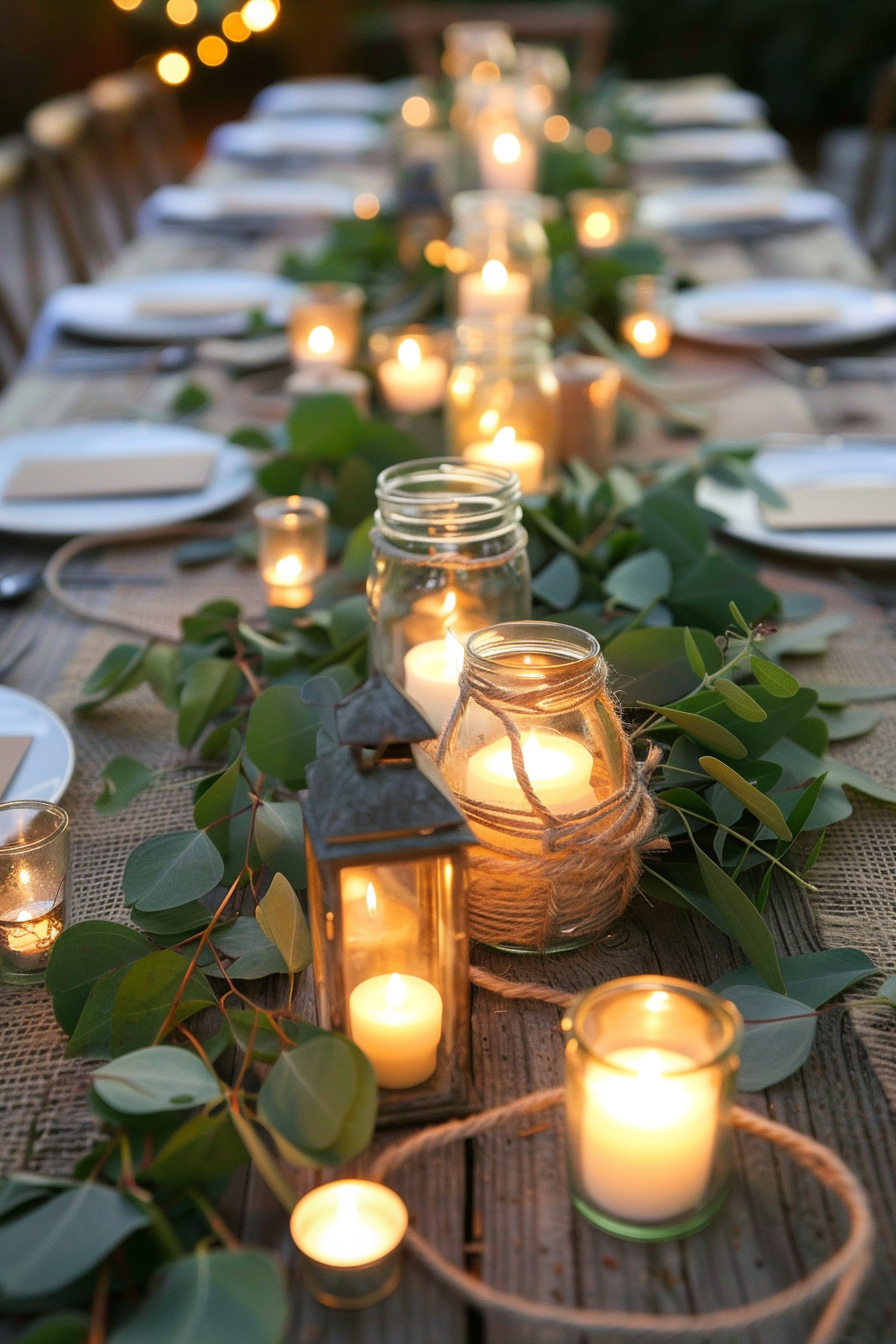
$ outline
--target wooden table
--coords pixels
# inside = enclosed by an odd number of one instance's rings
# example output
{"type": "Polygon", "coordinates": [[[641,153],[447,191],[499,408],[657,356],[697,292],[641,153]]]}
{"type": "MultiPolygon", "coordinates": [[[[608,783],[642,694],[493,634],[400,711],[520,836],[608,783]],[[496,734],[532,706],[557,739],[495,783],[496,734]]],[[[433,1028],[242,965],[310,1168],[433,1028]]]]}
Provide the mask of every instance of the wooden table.
{"type": "MultiPolygon", "coordinates": [[[[738,1141],[737,1186],[712,1228],[686,1241],[646,1248],[612,1239],[575,1216],[567,1197],[560,1116],[552,1114],[429,1157],[397,1180],[415,1222],[455,1263],[468,1265],[491,1283],[549,1301],[678,1313],[738,1304],[783,1287],[831,1252],[842,1230],[832,1202],[808,1176],[755,1140],[738,1141]]],[[[797,1076],[744,1103],[830,1145],[854,1168],[872,1196],[879,1228],[878,1259],[845,1338],[863,1344],[896,1340],[896,1131],[886,1098],[849,1014],[836,1012],[821,1018],[815,1051],[797,1076]]],[[[516,960],[479,947],[474,960],[498,973],[542,980],[572,992],[611,977],[655,971],[709,983],[740,960],[715,928],[670,906],[652,907],[639,897],[613,931],[587,949],[553,958],[516,960]]],[[[891,385],[838,383],[817,391],[790,387],[745,358],[680,345],[673,356],[674,371],[718,374],[720,395],[713,400],[714,431],[723,436],[784,429],[833,430],[850,425],[896,433],[896,391],[891,385]]],[[[357,1314],[332,1312],[314,1304],[296,1283],[290,1342],[326,1344],[550,1344],[573,1335],[481,1320],[409,1263],[401,1287],[386,1304],[357,1314]]],[[[475,1081],[483,1107],[561,1082],[563,1059],[558,1010],[543,1005],[506,1001],[477,990],[473,996],[472,1038],[475,1081]]],[[[180,376],[52,376],[33,371],[19,375],[0,401],[0,433],[98,416],[163,414],[180,376]]],[[[783,273],[880,280],[856,244],[835,229],[820,229],[742,246],[731,242],[671,247],[674,264],[700,280],[783,273]]],[[[36,641],[9,681],[42,698],[51,698],[84,636],[84,628],[39,596],[3,618],[0,652],[26,636],[36,641]]],[[[167,232],[132,244],[113,268],[116,275],[209,264],[271,269],[289,240],[286,235],[255,242],[167,232]]],[[[293,1263],[282,1213],[253,1170],[234,1187],[228,1203],[245,1240],[282,1248],[287,1263],[293,1263]]],[[[813,913],[801,891],[779,892],[771,917],[778,946],[786,955],[815,950],[821,945],[813,913]]],[[[204,423],[226,429],[251,419],[250,406],[219,377],[201,368],[190,375],[215,386],[218,396],[204,423]]],[[[625,456],[635,463],[657,451],[682,452],[646,417],[625,456]]],[[[777,581],[832,592],[833,576],[820,567],[778,568],[777,581]]],[[[806,1337],[805,1323],[791,1322],[737,1339],[792,1344],[806,1337]]],[[[873,609],[840,589],[884,651],[889,638],[873,609]]],[[[164,599],[172,616],[188,606],[187,583],[171,577],[164,599]]],[[[36,549],[10,542],[8,558],[36,549]]],[[[220,569],[221,591],[231,592],[229,570],[220,569]]],[[[81,854],[81,871],[89,871],[89,855],[81,854]]],[[[896,824],[883,820],[892,842],[896,824]]],[[[72,843],[80,845],[76,815],[72,843]]]]}

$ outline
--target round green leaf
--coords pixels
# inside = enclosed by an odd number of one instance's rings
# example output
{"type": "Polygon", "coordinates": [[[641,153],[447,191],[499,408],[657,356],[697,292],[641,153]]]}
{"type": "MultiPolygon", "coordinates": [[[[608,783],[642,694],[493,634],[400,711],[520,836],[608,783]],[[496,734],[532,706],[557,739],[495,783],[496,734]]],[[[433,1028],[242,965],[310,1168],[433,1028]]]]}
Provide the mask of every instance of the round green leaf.
{"type": "Polygon", "coordinates": [[[817,1021],[814,1011],[807,1005],[775,992],[764,986],[740,984],[729,986],[725,994],[736,1005],[745,1021],[745,1030],[740,1054],[741,1062],[738,1078],[738,1089],[748,1092],[760,1091],[786,1078],[804,1064],[812,1049],[817,1021]]]}
{"type": "Polygon", "coordinates": [[[300,903],[288,880],[282,874],[276,873],[266,894],[256,909],[256,918],[263,931],[280,952],[290,972],[295,973],[302,971],[311,963],[313,953],[309,927],[300,903]]]}
{"type": "MultiPolygon", "coordinates": [[[[152,1044],[168,1015],[175,997],[190,967],[191,956],[169,950],[155,952],[141,959],[128,968],[115,996],[112,1012],[110,1050],[114,1057],[152,1044]]],[[[194,970],[178,1003],[174,1021],[181,1021],[218,1002],[202,971],[194,970]]]]}
{"type": "Polygon", "coordinates": [[[185,1122],[168,1140],[150,1166],[141,1171],[140,1178],[171,1188],[177,1188],[197,1184],[201,1185],[227,1175],[248,1161],[248,1154],[226,1111],[222,1110],[215,1116],[198,1115],[185,1122]]]}
{"type": "Polygon", "coordinates": [[[265,801],[256,811],[255,838],[259,853],[264,863],[276,873],[282,873],[295,889],[303,888],[307,883],[303,818],[300,804],[291,802],[276,803],[265,801]]]}
{"type": "Polygon", "coordinates": [[[52,998],[54,1012],[60,1027],[70,1037],[75,1030],[82,1012],[94,986],[107,972],[129,965],[154,949],[151,942],[140,933],[121,925],[107,921],[91,920],[72,925],[62,931],[53,946],[46,973],[46,987],[52,998]]]}
{"type": "Polygon", "coordinates": [[[319,719],[313,708],[303,702],[299,688],[287,685],[268,687],[255,701],[250,712],[246,741],[247,753],[252,762],[264,775],[281,780],[295,780],[301,778],[307,765],[315,758],[319,719]]]}
{"type": "Polygon", "coordinates": [[[157,1111],[186,1109],[219,1099],[222,1094],[219,1082],[196,1055],[186,1050],[171,1046],[160,1045],[138,1050],[102,1066],[93,1072],[93,1086],[100,1098],[116,1110],[130,1114],[149,1114],[157,1111]]]}
{"type": "Polygon", "coordinates": [[[220,854],[204,831],[184,831],[155,836],[138,846],[128,858],[123,877],[123,886],[126,904],[148,911],[164,910],[187,904],[209,893],[220,881],[224,872],[224,864],[220,854]]]}
{"type": "Polygon", "coordinates": [[[281,1056],[262,1085],[259,1097],[259,1114],[267,1124],[300,1151],[325,1149],[336,1141],[348,1115],[357,1086],[354,1062],[346,1041],[329,1033],[322,1033],[281,1056]]]}
{"type": "Polygon", "coordinates": [[[653,549],[637,554],[614,568],[604,580],[604,589],[616,605],[640,611],[668,595],[672,585],[672,568],[664,551],[653,549]]]}
{"type": "Polygon", "coordinates": [[[238,697],[243,684],[243,676],[236,664],[224,658],[208,658],[194,663],[187,672],[181,694],[177,729],[179,742],[186,748],[192,747],[207,724],[231,705],[238,697]]]}

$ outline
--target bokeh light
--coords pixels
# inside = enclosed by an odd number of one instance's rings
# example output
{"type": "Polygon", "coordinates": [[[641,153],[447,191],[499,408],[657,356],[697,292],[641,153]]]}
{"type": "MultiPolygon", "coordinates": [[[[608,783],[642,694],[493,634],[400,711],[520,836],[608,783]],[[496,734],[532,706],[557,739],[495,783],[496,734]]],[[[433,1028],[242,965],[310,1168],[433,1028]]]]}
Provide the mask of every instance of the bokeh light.
{"type": "Polygon", "coordinates": [[[127,12],[136,10],[142,2],[142,0],[114,0],[114,2],[119,9],[127,12]]]}
{"type": "Polygon", "coordinates": [[[471,79],[474,85],[480,86],[498,82],[501,78],[501,70],[495,62],[488,60],[476,62],[471,72],[471,79]]]}
{"type": "Polygon", "coordinates": [[[498,162],[504,164],[511,164],[520,159],[522,152],[522,146],[519,137],[510,132],[505,132],[498,135],[493,142],[492,152],[498,162]]]}
{"type": "Polygon", "coordinates": [[[570,123],[566,117],[558,114],[548,118],[544,125],[544,135],[551,143],[562,143],[570,134],[570,123]]]}
{"type": "Polygon", "coordinates": [[[178,85],[184,83],[191,73],[191,65],[186,56],[179,52],[172,51],[164,54],[157,60],[156,69],[160,79],[164,82],[171,85],[178,85]]]}
{"type": "Polygon", "coordinates": [[[424,249],[424,256],[426,261],[431,265],[437,267],[441,267],[445,266],[447,257],[450,250],[449,244],[443,239],[433,239],[427,243],[424,249]]]}
{"type": "Polygon", "coordinates": [[[251,35],[251,31],[246,25],[241,13],[237,11],[232,11],[226,15],[222,21],[222,32],[229,41],[236,43],[245,42],[251,35]]]}
{"type": "Polygon", "coordinates": [[[355,198],[353,207],[355,215],[362,220],[369,220],[375,218],[380,212],[380,202],[375,194],[368,192],[362,192],[355,198]]]}
{"type": "Polygon", "coordinates": [[[613,136],[609,130],[600,126],[589,129],[585,136],[585,145],[588,150],[596,154],[603,154],[609,152],[613,143],[613,136]]]}
{"type": "Polygon", "coordinates": [[[241,10],[241,16],[248,29],[252,32],[262,32],[271,27],[278,17],[280,5],[277,0],[247,0],[241,10]]]}
{"type": "Polygon", "coordinates": [[[402,118],[407,125],[414,128],[419,128],[427,126],[432,118],[433,108],[429,100],[425,97],[418,95],[412,95],[404,101],[401,111],[402,118]]]}
{"type": "Polygon", "coordinates": [[[195,20],[198,14],[198,5],[195,0],[167,0],[166,13],[170,21],[181,26],[189,25],[195,20]]]}
{"type": "Polygon", "coordinates": [[[203,64],[213,67],[221,65],[227,58],[229,51],[227,44],[222,38],[216,35],[207,35],[200,40],[197,47],[197,56],[203,64]]]}

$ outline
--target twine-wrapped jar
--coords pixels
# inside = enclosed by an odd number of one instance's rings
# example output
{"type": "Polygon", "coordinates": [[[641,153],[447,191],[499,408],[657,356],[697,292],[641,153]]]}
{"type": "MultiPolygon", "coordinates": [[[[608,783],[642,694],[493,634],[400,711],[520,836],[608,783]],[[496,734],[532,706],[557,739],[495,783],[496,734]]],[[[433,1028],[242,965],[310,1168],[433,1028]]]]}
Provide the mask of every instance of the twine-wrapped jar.
{"type": "Polygon", "coordinates": [[[606,684],[606,665],[594,637],[573,627],[547,622],[516,622],[477,632],[467,641],[457,703],[436,748],[436,761],[480,843],[469,856],[468,905],[471,937],[510,951],[561,951],[591,941],[621,913],[633,893],[639,869],[638,846],[646,837],[655,814],[643,770],[637,763],[606,684]]]}

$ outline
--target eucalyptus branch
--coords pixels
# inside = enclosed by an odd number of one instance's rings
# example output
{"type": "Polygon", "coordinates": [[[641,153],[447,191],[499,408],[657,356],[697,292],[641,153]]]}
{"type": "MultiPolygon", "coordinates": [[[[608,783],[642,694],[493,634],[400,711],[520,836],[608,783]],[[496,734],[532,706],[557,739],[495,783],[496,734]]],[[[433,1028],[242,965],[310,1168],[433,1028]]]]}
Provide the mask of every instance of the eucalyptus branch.
{"type": "Polygon", "coordinates": [[[244,868],[240,872],[215,912],[209,924],[203,932],[187,971],[174,997],[167,1015],[154,1040],[153,1044],[159,1044],[174,1025],[178,1007],[188,984],[197,966],[199,958],[225,908],[237,889],[244,868]]]}
{"type": "Polygon", "coordinates": [[[97,1277],[91,1309],[90,1321],[86,1344],[105,1344],[107,1328],[107,1321],[111,1275],[111,1255],[103,1261],[97,1277]]]}
{"type": "Polygon", "coordinates": [[[689,816],[698,820],[705,824],[713,824],[718,829],[732,836],[742,844],[761,853],[763,858],[780,869],[808,891],[816,894],[819,889],[782,863],[779,859],[769,853],[754,842],[733,829],[718,821],[710,822],[704,815],[666,800],[660,795],[655,799],[661,805],[678,813],[682,816],[689,816]]]}
{"type": "Polygon", "coordinates": [[[188,1196],[200,1212],[220,1242],[230,1250],[242,1250],[242,1244],[200,1189],[192,1185],[186,1192],[188,1196]]]}

